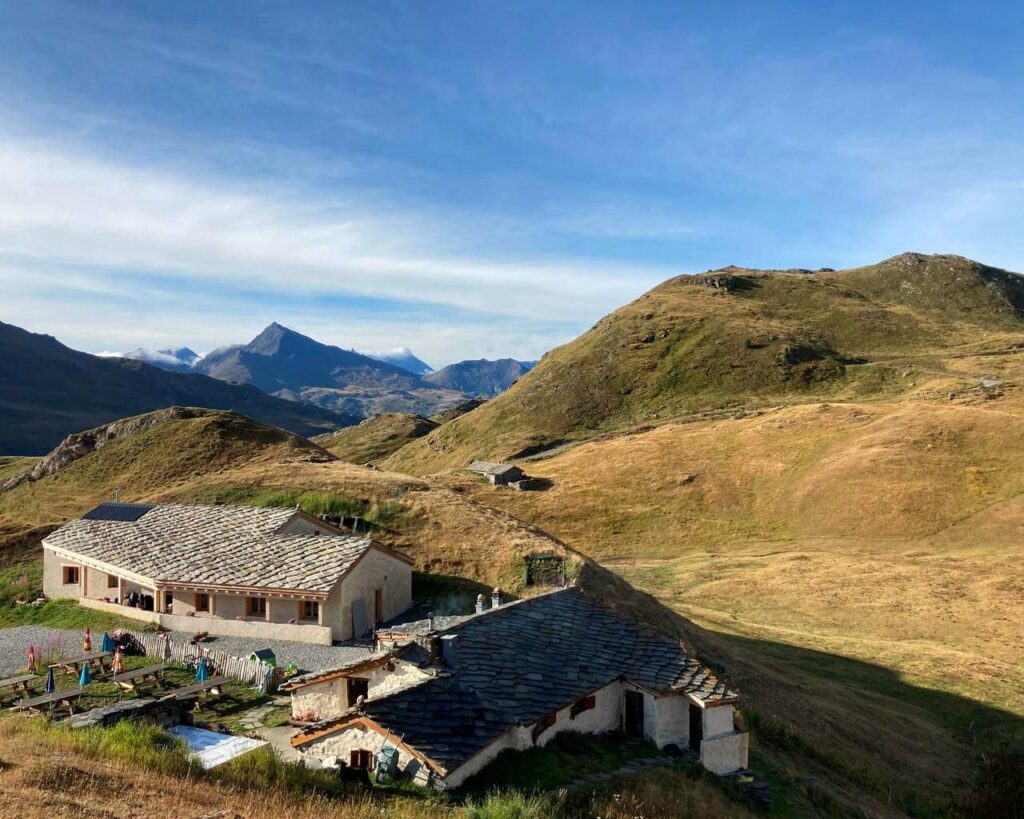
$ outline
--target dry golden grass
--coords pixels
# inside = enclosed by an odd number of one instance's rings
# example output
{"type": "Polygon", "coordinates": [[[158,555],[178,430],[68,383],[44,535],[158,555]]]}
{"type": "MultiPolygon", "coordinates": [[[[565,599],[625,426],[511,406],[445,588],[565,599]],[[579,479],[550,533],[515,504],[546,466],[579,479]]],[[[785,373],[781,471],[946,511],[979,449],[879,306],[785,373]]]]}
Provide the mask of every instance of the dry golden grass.
{"type": "Polygon", "coordinates": [[[553,479],[554,487],[540,494],[493,491],[454,473],[435,478],[530,521],[625,577],[697,625],[690,637],[707,655],[724,663],[748,703],[781,718],[817,748],[835,753],[874,785],[903,782],[911,791],[947,793],[969,786],[978,751],[1004,740],[1024,742],[1024,632],[1024,573],[1019,546],[1024,536],[1024,407],[1012,384],[1002,398],[806,405],[782,408],[757,417],[677,425],[581,445],[527,465],[531,473],[553,479]]]}

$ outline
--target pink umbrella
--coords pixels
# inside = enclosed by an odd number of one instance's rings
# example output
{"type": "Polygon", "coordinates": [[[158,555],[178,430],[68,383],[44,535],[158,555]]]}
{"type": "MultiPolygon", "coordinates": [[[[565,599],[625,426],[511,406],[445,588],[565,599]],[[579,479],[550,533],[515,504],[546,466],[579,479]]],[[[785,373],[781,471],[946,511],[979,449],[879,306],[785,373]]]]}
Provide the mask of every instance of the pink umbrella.
{"type": "Polygon", "coordinates": [[[113,674],[119,674],[123,672],[123,660],[120,645],[117,645],[113,656],[112,667],[113,674]]]}
{"type": "Polygon", "coordinates": [[[28,659],[27,670],[34,673],[37,669],[37,665],[36,654],[34,646],[30,644],[28,647],[28,659]]]}
{"type": "Polygon", "coordinates": [[[83,644],[83,652],[90,652],[92,648],[91,635],[89,627],[85,627],[84,633],[83,644]]]}

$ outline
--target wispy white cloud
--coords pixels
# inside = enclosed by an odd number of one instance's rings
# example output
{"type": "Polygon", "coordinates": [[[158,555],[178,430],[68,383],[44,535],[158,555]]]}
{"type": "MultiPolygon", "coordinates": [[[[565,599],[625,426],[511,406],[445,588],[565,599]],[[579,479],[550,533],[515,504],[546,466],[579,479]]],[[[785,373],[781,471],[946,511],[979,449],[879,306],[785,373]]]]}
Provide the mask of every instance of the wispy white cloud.
{"type": "MultiPolygon", "coordinates": [[[[160,281],[169,278],[209,290],[219,289],[225,313],[230,311],[233,292],[259,291],[263,300],[350,296],[464,311],[480,337],[493,332],[494,322],[562,325],[568,319],[587,322],[622,303],[673,272],[669,269],[628,267],[585,259],[492,258],[451,252],[460,234],[478,238],[474,227],[450,226],[448,234],[418,212],[377,212],[360,206],[357,196],[347,200],[272,190],[258,185],[243,186],[115,162],[52,143],[7,139],[0,144],[0,244],[7,262],[0,266],[0,285],[8,294],[21,293],[22,306],[46,292],[45,311],[53,322],[73,306],[61,300],[62,292],[124,298],[126,287],[142,288],[137,300],[174,298],[178,306],[168,323],[181,327],[192,307],[188,292],[168,291],[160,281]]],[[[404,334],[385,337],[378,331],[350,342],[361,347],[417,342],[404,334]]],[[[210,338],[207,330],[200,341],[237,341],[237,337],[210,338]]],[[[159,338],[160,343],[189,343],[190,338],[159,338]]],[[[434,342],[436,354],[446,358],[453,352],[434,342]]],[[[109,348],[111,327],[102,330],[109,348]]],[[[363,325],[382,326],[379,317],[363,325]]],[[[480,349],[479,338],[466,352],[480,349]]],[[[461,331],[458,344],[469,341],[461,331]]]]}

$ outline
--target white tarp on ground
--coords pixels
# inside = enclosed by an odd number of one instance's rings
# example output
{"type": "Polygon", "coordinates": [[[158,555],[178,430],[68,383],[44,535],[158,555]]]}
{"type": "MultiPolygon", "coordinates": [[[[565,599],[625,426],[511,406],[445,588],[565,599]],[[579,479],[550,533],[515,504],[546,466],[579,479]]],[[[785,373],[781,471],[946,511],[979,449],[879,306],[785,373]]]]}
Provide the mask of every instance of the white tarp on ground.
{"type": "Polygon", "coordinates": [[[257,748],[269,744],[265,741],[219,733],[183,725],[176,725],[168,731],[183,740],[197,758],[204,769],[209,770],[257,748]]]}

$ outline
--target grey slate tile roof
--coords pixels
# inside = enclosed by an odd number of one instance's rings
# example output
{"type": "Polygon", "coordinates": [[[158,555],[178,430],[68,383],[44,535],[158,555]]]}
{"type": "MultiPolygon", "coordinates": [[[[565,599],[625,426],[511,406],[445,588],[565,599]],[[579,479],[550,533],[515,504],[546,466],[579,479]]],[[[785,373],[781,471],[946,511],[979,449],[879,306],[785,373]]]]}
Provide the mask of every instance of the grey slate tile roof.
{"type": "Polygon", "coordinates": [[[499,476],[518,469],[515,465],[475,461],[469,465],[468,470],[482,474],[499,476]]]}
{"type": "Polygon", "coordinates": [[[682,691],[708,703],[736,697],[709,670],[687,654],[678,642],[655,634],[572,588],[496,608],[449,628],[445,633],[457,635],[454,660],[449,675],[365,704],[365,713],[451,772],[514,725],[530,723],[621,677],[656,692],[682,691]]]}
{"type": "Polygon", "coordinates": [[[276,534],[299,513],[294,509],[264,508],[229,505],[158,504],[149,509],[135,521],[81,518],[71,521],[45,538],[45,544],[140,575],[153,581],[218,586],[240,586],[327,594],[353,563],[372,545],[368,538],[329,534],[276,534]]]}

